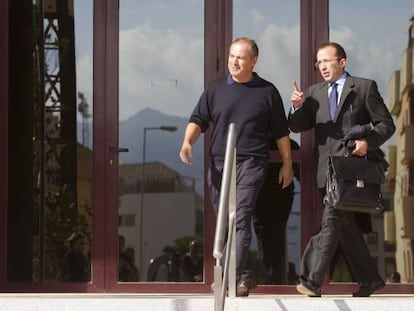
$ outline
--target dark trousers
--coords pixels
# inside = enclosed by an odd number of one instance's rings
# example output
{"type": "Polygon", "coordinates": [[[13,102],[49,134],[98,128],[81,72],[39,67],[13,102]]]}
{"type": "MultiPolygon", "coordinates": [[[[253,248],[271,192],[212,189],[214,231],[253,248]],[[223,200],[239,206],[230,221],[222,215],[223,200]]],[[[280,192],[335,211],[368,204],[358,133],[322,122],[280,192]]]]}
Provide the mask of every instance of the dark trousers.
{"type": "Polygon", "coordinates": [[[294,192],[294,187],[293,183],[283,190],[278,181],[278,174],[282,163],[270,163],[267,175],[264,183],[259,193],[254,214],[254,228],[258,241],[259,251],[259,255],[262,259],[263,265],[263,275],[265,284],[287,284],[288,269],[287,256],[286,233],[286,226],[292,207],[294,192]]]}
{"type": "MultiPolygon", "coordinates": [[[[268,165],[267,158],[260,159],[251,157],[243,160],[237,160],[236,171],[236,275],[237,281],[247,280],[252,277],[251,269],[247,265],[249,254],[252,231],[251,233],[252,219],[258,193],[265,178],[268,165]]],[[[209,185],[211,199],[213,206],[217,211],[219,204],[220,191],[223,168],[223,163],[218,162],[213,160],[208,172],[207,180],[209,185]]]]}
{"type": "Polygon", "coordinates": [[[333,257],[338,247],[340,247],[352,275],[358,283],[370,282],[379,277],[376,263],[371,256],[360,229],[355,219],[355,213],[349,212],[338,211],[329,206],[325,206],[323,213],[320,231],[311,238],[306,247],[302,259],[301,272],[304,277],[316,286],[321,286],[325,275],[328,271],[333,257]]]}

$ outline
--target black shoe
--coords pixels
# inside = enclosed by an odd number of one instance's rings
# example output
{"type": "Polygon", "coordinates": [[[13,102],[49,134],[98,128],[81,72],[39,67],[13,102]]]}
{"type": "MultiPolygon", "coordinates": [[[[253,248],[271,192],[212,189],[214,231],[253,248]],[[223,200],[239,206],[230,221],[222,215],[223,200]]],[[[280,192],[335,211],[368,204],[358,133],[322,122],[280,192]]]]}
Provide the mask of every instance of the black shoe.
{"type": "Polygon", "coordinates": [[[300,282],[296,287],[297,291],[302,294],[311,297],[321,297],[321,288],[313,285],[312,282],[311,282],[302,276],[300,278],[300,282]]]}
{"type": "Polygon", "coordinates": [[[371,282],[362,283],[358,291],[353,293],[353,297],[368,297],[373,293],[378,290],[382,289],[385,285],[384,281],[382,279],[378,278],[371,282]]]}
{"type": "Polygon", "coordinates": [[[238,283],[236,289],[236,296],[239,297],[247,297],[249,294],[250,289],[252,289],[256,287],[256,284],[251,280],[243,280],[238,283]]]}

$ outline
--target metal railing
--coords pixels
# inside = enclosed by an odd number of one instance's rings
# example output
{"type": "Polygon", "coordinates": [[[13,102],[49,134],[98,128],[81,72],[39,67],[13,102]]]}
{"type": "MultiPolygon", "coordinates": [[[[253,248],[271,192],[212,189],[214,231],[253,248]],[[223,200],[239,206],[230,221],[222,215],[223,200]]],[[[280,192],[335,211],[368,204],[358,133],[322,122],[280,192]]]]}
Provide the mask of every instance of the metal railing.
{"type": "Polygon", "coordinates": [[[227,143],[226,147],[222,181],[221,185],[219,207],[218,207],[213,256],[217,260],[214,269],[214,299],[215,311],[223,311],[226,294],[227,291],[229,297],[236,297],[236,243],[233,242],[236,235],[235,221],[236,217],[236,135],[237,131],[234,123],[231,123],[228,130],[227,143]],[[227,239],[225,239],[225,234],[228,227],[227,239]],[[226,252],[224,259],[223,254],[224,248],[226,252]],[[221,265],[224,260],[224,269],[221,265]]]}

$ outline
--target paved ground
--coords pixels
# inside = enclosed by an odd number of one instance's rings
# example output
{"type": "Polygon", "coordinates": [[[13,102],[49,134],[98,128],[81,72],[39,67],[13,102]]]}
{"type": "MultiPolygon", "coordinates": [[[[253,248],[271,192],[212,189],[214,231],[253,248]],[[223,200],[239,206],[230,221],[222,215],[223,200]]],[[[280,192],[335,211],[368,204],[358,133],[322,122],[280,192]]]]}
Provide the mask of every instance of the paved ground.
{"type": "MultiPolygon", "coordinates": [[[[0,294],[0,311],[11,311],[84,311],[161,311],[219,311],[214,309],[214,301],[212,295],[200,296],[171,296],[158,295],[148,296],[125,294],[110,294],[106,295],[98,294],[0,294]]],[[[227,298],[224,311],[311,311],[315,310],[328,311],[414,311],[414,295],[374,295],[368,298],[354,298],[347,296],[324,296],[320,298],[311,298],[293,295],[285,296],[261,295],[253,295],[245,298],[227,298]]]]}

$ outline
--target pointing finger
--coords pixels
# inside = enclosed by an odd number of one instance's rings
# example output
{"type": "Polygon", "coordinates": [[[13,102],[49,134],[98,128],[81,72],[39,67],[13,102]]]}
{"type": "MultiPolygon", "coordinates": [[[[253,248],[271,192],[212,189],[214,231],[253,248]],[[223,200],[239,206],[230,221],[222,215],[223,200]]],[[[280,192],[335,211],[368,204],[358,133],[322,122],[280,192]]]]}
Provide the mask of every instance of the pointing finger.
{"type": "Polygon", "coordinates": [[[294,80],[292,81],[293,85],[294,91],[300,92],[300,89],[296,81],[294,80]]]}

